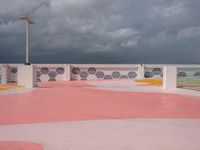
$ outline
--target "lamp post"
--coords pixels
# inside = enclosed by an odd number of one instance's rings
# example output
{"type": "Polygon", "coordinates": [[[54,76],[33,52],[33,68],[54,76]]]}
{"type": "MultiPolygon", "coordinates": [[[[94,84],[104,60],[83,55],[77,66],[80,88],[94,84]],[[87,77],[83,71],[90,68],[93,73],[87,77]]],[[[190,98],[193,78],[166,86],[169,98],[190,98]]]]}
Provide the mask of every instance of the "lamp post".
{"type": "Polygon", "coordinates": [[[25,16],[21,16],[20,19],[25,21],[26,23],[26,54],[25,65],[30,65],[29,58],[29,27],[30,25],[36,23],[32,21],[28,18],[30,17],[25,16]]]}

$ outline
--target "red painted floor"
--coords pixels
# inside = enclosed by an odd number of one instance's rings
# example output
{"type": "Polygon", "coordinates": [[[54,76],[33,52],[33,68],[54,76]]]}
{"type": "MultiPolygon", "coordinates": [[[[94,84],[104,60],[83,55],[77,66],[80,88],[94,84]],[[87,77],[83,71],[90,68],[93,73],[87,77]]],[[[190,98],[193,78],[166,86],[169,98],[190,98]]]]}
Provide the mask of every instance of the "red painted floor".
{"type": "Polygon", "coordinates": [[[43,150],[45,149],[41,146],[43,145],[32,143],[26,142],[10,141],[0,141],[0,150],[43,150]]]}
{"type": "Polygon", "coordinates": [[[152,93],[117,92],[87,88],[91,86],[85,83],[87,82],[76,81],[76,82],[48,83],[44,83],[40,84],[40,87],[30,92],[16,94],[0,95],[0,125],[33,123],[48,122],[67,121],[90,120],[110,119],[153,118],[158,118],[162,119],[167,118],[200,119],[200,98],[194,97],[175,95],[170,94],[152,93]]]}

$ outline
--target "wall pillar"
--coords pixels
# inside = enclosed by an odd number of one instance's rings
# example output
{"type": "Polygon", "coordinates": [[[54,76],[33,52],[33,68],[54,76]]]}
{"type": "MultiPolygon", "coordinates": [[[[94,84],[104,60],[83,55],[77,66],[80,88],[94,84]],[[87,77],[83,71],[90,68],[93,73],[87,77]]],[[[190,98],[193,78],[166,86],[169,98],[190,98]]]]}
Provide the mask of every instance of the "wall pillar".
{"type": "Polygon", "coordinates": [[[1,67],[1,84],[7,84],[8,80],[7,82],[8,69],[8,66],[6,65],[7,66],[3,65],[1,67]]]}
{"type": "Polygon", "coordinates": [[[177,87],[177,68],[174,66],[164,66],[163,69],[163,89],[176,89],[177,87]]]}
{"type": "Polygon", "coordinates": [[[65,64],[65,69],[64,80],[69,81],[71,80],[70,73],[71,75],[70,71],[71,72],[70,68],[70,64],[65,64]]]}
{"type": "Polygon", "coordinates": [[[136,78],[140,79],[144,79],[144,64],[140,64],[139,66],[138,64],[138,77],[136,78]]]}
{"type": "Polygon", "coordinates": [[[36,70],[36,66],[32,65],[19,65],[18,68],[18,85],[23,86],[25,86],[27,88],[31,88],[36,87],[37,74],[36,70]]]}

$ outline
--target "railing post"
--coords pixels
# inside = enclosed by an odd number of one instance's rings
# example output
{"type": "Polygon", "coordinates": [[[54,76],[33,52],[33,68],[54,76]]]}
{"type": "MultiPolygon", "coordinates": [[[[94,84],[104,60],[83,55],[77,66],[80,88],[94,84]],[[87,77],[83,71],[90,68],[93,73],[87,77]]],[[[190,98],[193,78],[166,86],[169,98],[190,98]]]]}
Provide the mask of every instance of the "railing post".
{"type": "Polygon", "coordinates": [[[8,66],[6,65],[1,65],[1,84],[7,84],[8,80],[7,82],[8,69],[8,66]]]}
{"type": "Polygon", "coordinates": [[[164,66],[163,69],[163,89],[176,89],[177,87],[177,67],[173,66],[164,66]]]}
{"type": "Polygon", "coordinates": [[[70,64],[65,64],[65,72],[64,77],[65,75],[64,80],[69,81],[70,81],[71,77],[70,76],[70,64]]]}
{"type": "Polygon", "coordinates": [[[139,66],[138,64],[138,77],[136,78],[140,79],[144,79],[144,64],[140,64],[139,66]]]}
{"type": "Polygon", "coordinates": [[[23,86],[27,88],[32,88],[36,86],[37,74],[36,70],[36,66],[32,65],[28,66],[29,65],[19,65],[18,68],[18,85],[23,86]]]}

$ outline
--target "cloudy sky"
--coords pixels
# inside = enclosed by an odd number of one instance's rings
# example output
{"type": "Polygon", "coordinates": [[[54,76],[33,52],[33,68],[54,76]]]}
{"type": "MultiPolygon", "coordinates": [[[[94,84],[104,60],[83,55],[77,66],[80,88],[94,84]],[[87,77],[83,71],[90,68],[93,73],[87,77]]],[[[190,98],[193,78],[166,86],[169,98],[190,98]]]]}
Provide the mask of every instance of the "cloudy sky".
{"type": "Polygon", "coordinates": [[[25,23],[18,18],[25,14],[37,23],[30,27],[30,52],[31,62],[36,63],[129,63],[200,63],[200,0],[0,0],[0,63],[23,63],[25,51],[25,23]]]}

